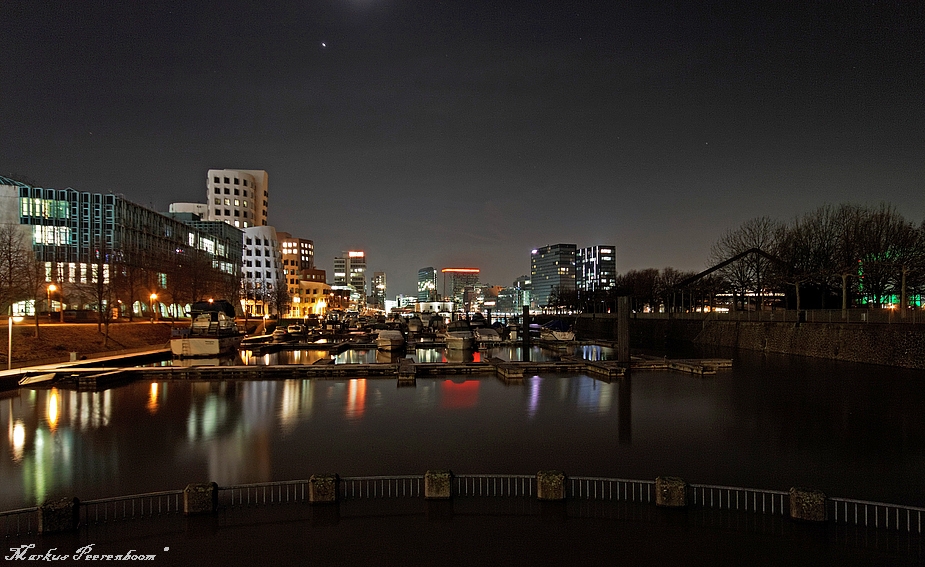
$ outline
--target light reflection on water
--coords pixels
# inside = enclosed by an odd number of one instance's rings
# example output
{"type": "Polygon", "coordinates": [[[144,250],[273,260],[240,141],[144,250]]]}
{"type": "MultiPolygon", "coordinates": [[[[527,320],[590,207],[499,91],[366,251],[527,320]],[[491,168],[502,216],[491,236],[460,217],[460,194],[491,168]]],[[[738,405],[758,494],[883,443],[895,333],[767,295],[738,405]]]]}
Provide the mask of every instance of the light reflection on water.
{"type": "Polygon", "coordinates": [[[921,505],[925,497],[925,393],[921,387],[924,372],[754,355],[728,371],[709,378],[662,371],[641,371],[609,383],[583,375],[539,375],[514,383],[489,376],[423,376],[411,387],[398,387],[395,378],[355,378],[211,382],[138,382],[102,392],[23,390],[0,402],[0,425],[9,433],[0,440],[0,510],[35,504],[52,497],[92,498],[180,488],[191,482],[214,481],[222,485],[306,478],[321,471],[347,475],[416,474],[435,467],[460,471],[528,474],[552,467],[577,475],[651,479],[659,475],[677,475],[694,482],[786,490],[791,485],[812,486],[837,496],[921,505]]]}
{"type": "MultiPolygon", "coordinates": [[[[175,359],[162,363],[169,365],[197,366],[240,365],[262,366],[312,364],[320,360],[333,360],[335,364],[395,364],[405,357],[423,363],[446,363],[483,362],[490,358],[497,358],[507,361],[524,361],[522,346],[506,345],[482,350],[455,350],[442,347],[414,348],[397,351],[386,351],[373,348],[348,349],[338,353],[332,353],[326,350],[310,349],[269,350],[265,352],[244,350],[234,356],[222,358],[200,359],[175,359]]],[[[574,356],[588,360],[612,360],[614,356],[613,348],[596,345],[571,345],[560,350],[550,350],[532,344],[527,360],[534,362],[557,361],[564,355],[574,356]]]]}

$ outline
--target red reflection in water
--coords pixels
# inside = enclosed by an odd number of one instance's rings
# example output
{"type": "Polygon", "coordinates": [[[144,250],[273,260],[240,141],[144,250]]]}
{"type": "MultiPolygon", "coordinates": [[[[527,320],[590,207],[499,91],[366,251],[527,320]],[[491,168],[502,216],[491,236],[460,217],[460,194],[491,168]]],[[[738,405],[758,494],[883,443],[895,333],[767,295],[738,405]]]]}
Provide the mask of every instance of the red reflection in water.
{"type": "Polygon", "coordinates": [[[361,418],[365,410],[366,379],[353,379],[348,381],[348,387],[345,413],[348,418],[361,418]]]}
{"type": "Polygon", "coordinates": [[[441,407],[451,409],[468,408],[475,407],[478,402],[478,396],[479,382],[474,380],[468,380],[462,383],[456,383],[450,380],[444,380],[442,389],[441,407]]]}

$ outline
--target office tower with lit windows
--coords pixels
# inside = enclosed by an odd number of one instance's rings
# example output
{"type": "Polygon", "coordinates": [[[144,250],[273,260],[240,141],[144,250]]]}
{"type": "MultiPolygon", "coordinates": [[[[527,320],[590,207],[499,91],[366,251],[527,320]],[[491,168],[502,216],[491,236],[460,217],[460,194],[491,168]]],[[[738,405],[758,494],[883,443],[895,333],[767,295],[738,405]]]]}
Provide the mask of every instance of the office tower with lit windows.
{"type": "Polygon", "coordinates": [[[551,298],[557,293],[570,292],[576,290],[576,262],[577,246],[573,244],[554,244],[535,249],[531,252],[531,271],[532,297],[533,306],[540,308],[549,304],[551,298]]]}
{"type": "MultiPolygon", "coordinates": [[[[84,192],[68,188],[60,190],[36,187],[0,176],[0,223],[14,227],[35,254],[35,259],[43,264],[45,281],[56,284],[61,302],[74,309],[88,308],[97,282],[109,285],[115,300],[123,304],[130,313],[140,313],[147,308],[149,296],[170,295],[180,298],[178,303],[200,300],[206,294],[236,292],[240,279],[241,231],[230,226],[200,220],[196,215],[164,215],[129,201],[117,194],[84,192]],[[205,284],[197,289],[193,287],[193,281],[205,284]]],[[[33,313],[36,306],[32,300],[13,305],[13,313],[33,313]]]]}
{"type": "Polygon", "coordinates": [[[427,302],[436,301],[438,296],[437,287],[437,271],[432,267],[426,267],[418,270],[417,289],[417,300],[420,302],[427,302]]]}
{"type": "Polygon", "coordinates": [[[242,229],[254,226],[266,226],[268,215],[268,175],[266,171],[256,170],[213,169],[208,171],[206,200],[207,212],[206,220],[216,220],[223,221],[242,229]]]}
{"type": "Polygon", "coordinates": [[[479,278],[480,270],[477,268],[445,268],[441,270],[444,277],[443,287],[444,301],[448,300],[460,304],[466,301],[466,291],[473,292],[479,285],[479,278]]]}
{"type": "Polygon", "coordinates": [[[612,290],[616,282],[616,253],[614,245],[596,245],[579,249],[576,258],[576,286],[578,290],[590,292],[612,290]]]}
{"type": "Polygon", "coordinates": [[[340,256],[334,258],[334,286],[349,286],[351,289],[351,301],[355,303],[358,308],[365,306],[367,289],[366,282],[366,259],[364,251],[349,251],[340,256]]]}
{"type": "Polygon", "coordinates": [[[297,317],[301,315],[297,299],[301,290],[300,282],[303,278],[304,273],[314,268],[314,258],[313,241],[295,237],[286,232],[276,232],[281,250],[282,268],[284,272],[287,290],[292,300],[290,304],[291,316],[297,317]]]}
{"type": "Polygon", "coordinates": [[[382,272],[374,272],[371,282],[372,294],[375,299],[376,306],[380,309],[384,309],[387,291],[386,273],[382,272]]]}

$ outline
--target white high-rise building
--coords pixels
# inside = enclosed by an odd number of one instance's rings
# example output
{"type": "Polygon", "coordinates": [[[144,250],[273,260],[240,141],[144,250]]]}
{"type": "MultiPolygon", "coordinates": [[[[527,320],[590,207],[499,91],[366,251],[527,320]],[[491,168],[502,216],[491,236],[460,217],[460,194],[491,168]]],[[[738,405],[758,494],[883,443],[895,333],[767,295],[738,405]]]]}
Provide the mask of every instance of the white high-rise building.
{"type": "Polygon", "coordinates": [[[256,170],[213,169],[208,171],[206,203],[208,207],[205,220],[223,221],[236,227],[243,229],[255,226],[266,226],[268,215],[268,175],[266,171],[256,170]]]}
{"type": "Polygon", "coordinates": [[[244,228],[244,254],[243,279],[245,304],[248,313],[257,316],[278,314],[277,305],[288,302],[288,297],[281,255],[281,249],[275,228],[267,226],[244,228]],[[285,296],[287,301],[280,301],[285,296]]]}

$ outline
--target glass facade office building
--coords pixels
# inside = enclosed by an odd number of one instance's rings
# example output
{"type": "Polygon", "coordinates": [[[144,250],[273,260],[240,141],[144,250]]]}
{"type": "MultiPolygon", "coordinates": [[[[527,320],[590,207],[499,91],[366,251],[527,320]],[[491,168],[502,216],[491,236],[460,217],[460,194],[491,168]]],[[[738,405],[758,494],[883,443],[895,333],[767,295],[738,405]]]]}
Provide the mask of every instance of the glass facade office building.
{"type": "Polygon", "coordinates": [[[533,307],[541,308],[549,304],[550,298],[555,291],[563,292],[574,291],[576,287],[576,264],[577,246],[573,244],[555,244],[546,246],[533,250],[531,254],[531,278],[533,307]]]}

